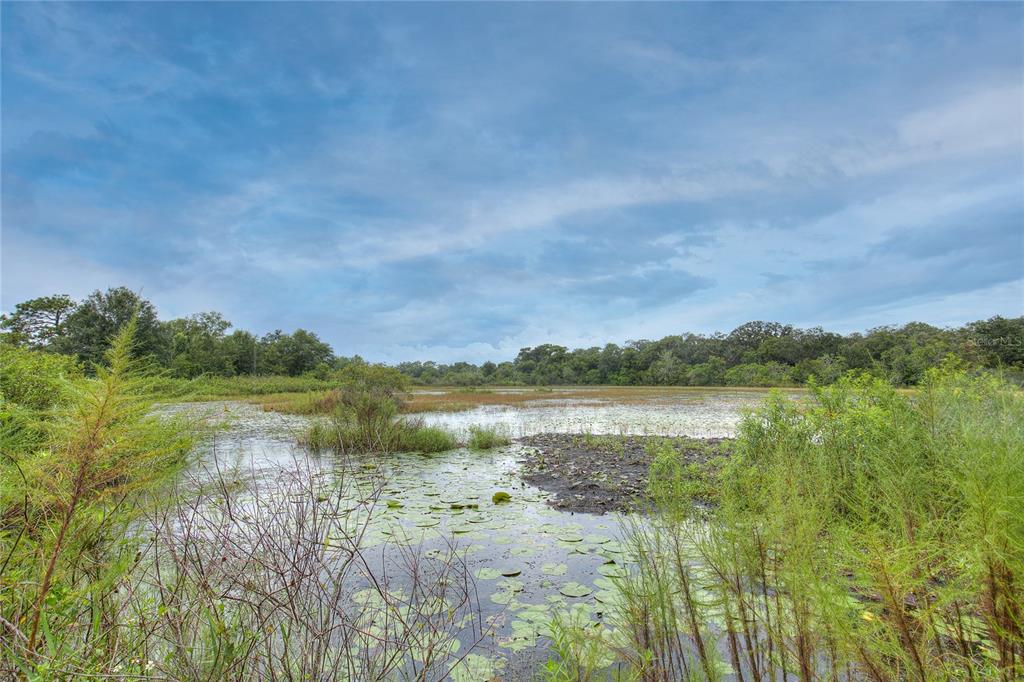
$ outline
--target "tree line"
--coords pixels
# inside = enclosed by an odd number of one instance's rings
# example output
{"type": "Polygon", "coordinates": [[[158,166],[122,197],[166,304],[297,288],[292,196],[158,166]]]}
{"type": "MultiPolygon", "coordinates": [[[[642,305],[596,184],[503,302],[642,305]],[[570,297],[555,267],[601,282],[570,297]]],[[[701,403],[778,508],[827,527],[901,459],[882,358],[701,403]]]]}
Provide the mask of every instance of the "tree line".
{"type": "MultiPolygon", "coordinates": [[[[998,316],[951,329],[916,322],[842,335],[818,327],[803,329],[775,322],[751,321],[725,334],[683,334],[572,350],[553,343],[522,349],[512,361],[473,363],[402,362],[395,367],[417,384],[474,386],[490,384],[554,385],[559,384],[612,385],[771,386],[803,384],[813,375],[820,383],[831,383],[849,370],[866,371],[898,385],[916,385],[928,370],[952,355],[969,366],[1006,369],[1010,376],[1024,377],[1024,317],[1006,318],[998,316]]],[[[159,320],[154,305],[125,287],[95,292],[78,303],[65,295],[45,296],[20,303],[0,320],[4,342],[76,357],[87,368],[101,362],[117,330],[134,316],[137,321],[136,353],[151,357],[174,376],[311,375],[325,379],[361,357],[340,357],[314,333],[300,328],[289,334],[277,329],[260,337],[236,328],[218,312],[206,312],[167,321],[159,320]]]]}

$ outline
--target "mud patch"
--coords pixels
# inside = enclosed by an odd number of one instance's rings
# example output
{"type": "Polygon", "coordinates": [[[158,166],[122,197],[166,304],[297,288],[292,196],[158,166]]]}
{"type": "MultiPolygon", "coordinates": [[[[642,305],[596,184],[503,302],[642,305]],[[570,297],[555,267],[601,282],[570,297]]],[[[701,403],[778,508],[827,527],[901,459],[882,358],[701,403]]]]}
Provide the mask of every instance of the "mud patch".
{"type": "Polygon", "coordinates": [[[601,514],[612,511],[634,510],[646,500],[649,468],[653,459],[650,446],[669,439],[686,464],[710,466],[722,456],[729,454],[733,438],[667,438],[656,436],[604,436],[546,433],[521,438],[518,442],[523,445],[522,474],[525,481],[551,494],[547,503],[560,510],[601,514]]]}

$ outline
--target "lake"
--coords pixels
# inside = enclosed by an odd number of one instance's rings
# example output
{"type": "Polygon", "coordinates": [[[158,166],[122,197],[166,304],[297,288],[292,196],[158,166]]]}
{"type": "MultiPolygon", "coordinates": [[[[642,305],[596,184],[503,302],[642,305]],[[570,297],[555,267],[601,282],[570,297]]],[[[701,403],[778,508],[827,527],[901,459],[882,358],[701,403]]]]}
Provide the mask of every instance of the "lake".
{"type": "MultiPolygon", "coordinates": [[[[481,679],[489,671],[507,679],[531,679],[535,670],[549,657],[550,620],[556,612],[590,620],[600,627],[605,611],[615,605],[617,595],[612,579],[630,566],[627,548],[622,544],[620,517],[558,511],[547,505],[548,494],[522,481],[518,473],[524,446],[517,444],[485,452],[460,449],[428,456],[414,454],[345,458],[308,452],[294,444],[307,418],[266,412],[242,402],[224,402],[174,406],[170,411],[193,410],[225,422],[225,427],[203,448],[202,460],[219,468],[243,471],[259,480],[263,496],[277,478],[297,469],[310,469],[346,500],[341,507],[364,526],[360,547],[372,558],[367,569],[400,577],[411,562],[458,561],[462,571],[473,577],[472,594],[461,621],[451,630],[453,659],[472,651],[452,674],[454,679],[481,679]],[[494,503],[495,493],[509,493],[508,502],[494,503]]],[[[534,401],[522,407],[488,405],[461,412],[425,413],[415,417],[464,435],[471,425],[497,426],[515,437],[547,432],[578,433],[710,436],[732,436],[744,410],[755,406],[765,393],[753,391],[691,390],[630,403],[598,399],[534,401]]],[[[407,587],[399,577],[387,590],[400,595],[407,587]]],[[[356,581],[367,585],[370,578],[364,574],[356,581]]]]}

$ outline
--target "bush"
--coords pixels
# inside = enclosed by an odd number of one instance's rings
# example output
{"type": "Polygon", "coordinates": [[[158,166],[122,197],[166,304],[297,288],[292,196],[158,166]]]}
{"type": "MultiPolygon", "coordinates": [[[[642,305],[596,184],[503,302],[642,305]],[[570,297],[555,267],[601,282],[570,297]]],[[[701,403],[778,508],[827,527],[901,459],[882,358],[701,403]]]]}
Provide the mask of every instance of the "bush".
{"type": "Polygon", "coordinates": [[[469,426],[469,430],[470,436],[467,444],[469,448],[477,450],[486,450],[509,445],[511,441],[507,434],[493,427],[469,426]]]}
{"type": "Polygon", "coordinates": [[[70,357],[47,352],[30,350],[0,343],[0,397],[6,402],[14,403],[31,410],[47,410],[68,400],[70,393],[70,382],[82,376],[81,368],[70,357]]]}

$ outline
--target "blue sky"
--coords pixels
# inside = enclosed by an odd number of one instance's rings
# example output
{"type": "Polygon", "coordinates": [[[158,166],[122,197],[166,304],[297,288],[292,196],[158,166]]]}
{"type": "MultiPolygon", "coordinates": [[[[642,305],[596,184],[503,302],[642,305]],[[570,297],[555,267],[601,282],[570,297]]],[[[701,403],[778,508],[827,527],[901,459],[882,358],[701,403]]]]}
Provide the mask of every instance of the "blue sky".
{"type": "Polygon", "coordinates": [[[1024,312],[1024,4],[1006,4],[170,4],[2,4],[2,306],[57,291],[80,297],[97,288],[126,284],[153,301],[164,319],[215,308],[243,329],[314,329],[339,352],[377,359],[508,359],[521,347],[547,342],[584,346],[691,331],[726,331],[750,319],[769,319],[846,331],[916,319],[942,325],[1024,312]]]}

